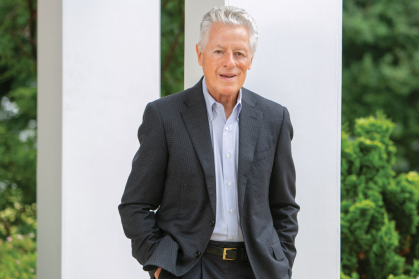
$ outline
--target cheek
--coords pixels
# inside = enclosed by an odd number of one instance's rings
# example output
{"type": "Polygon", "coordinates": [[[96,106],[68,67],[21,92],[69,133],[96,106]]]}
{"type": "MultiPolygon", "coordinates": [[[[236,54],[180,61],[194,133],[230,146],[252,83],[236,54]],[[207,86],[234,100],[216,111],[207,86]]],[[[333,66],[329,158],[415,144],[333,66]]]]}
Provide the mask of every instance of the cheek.
{"type": "Polygon", "coordinates": [[[242,65],[240,67],[241,72],[245,75],[248,69],[248,65],[246,64],[242,65]]]}
{"type": "Polygon", "coordinates": [[[215,59],[214,59],[211,64],[212,69],[215,71],[216,71],[220,68],[222,68],[222,66],[219,61],[218,61],[215,59]]]}
{"type": "Polygon", "coordinates": [[[209,74],[213,74],[213,72],[217,69],[217,65],[216,61],[212,60],[207,60],[203,66],[203,70],[209,74]]]}
{"type": "Polygon", "coordinates": [[[247,70],[250,64],[250,61],[246,59],[247,60],[240,61],[240,65],[241,69],[246,70],[247,70]]]}
{"type": "Polygon", "coordinates": [[[206,75],[212,75],[214,67],[213,63],[211,62],[213,61],[206,61],[206,62],[203,66],[203,70],[206,75]]]}

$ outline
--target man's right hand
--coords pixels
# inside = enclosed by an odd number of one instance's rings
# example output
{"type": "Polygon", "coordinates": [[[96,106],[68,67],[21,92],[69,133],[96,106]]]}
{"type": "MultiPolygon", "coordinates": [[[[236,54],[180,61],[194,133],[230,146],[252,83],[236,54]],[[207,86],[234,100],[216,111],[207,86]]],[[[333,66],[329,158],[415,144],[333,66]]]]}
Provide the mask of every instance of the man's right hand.
{"type": "Polygon", "coordinates": [[[160,266],[155,272],[154,275],[155,278],[158,279],[159,277],[159,275],[162,269],[160,266]]]}

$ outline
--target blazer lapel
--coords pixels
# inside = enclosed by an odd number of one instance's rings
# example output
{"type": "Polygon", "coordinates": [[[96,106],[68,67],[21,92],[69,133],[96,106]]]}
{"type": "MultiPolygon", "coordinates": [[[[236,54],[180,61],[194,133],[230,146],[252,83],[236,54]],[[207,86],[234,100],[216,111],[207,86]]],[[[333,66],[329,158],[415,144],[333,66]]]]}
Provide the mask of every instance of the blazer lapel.
{"type": "Polygon", "coordinates": [[[203,97],[202,82],[202,79],[193,87],[184,101],[188,108],[181,112],[187,130],[201,164],[204,171],[207,188],[212,209],[215,217],[216,215],[216,182],[214,158],[214,154],[212,144],[210,131],[204,96],[203,97]]]}
{"type": "Polygon", "coordinates": [[[246,88],[242,88],[242,107],[239,118],[239,148],[238,171],[238,198],[240,214],[242,216],[245,193],[247,183],[247,175],[250,170],[251,164],[253,160],[255,151],[255,147],[260,134],[260,130],[262,122],[263,112],[256,108],[257,101],[246,88]]]}

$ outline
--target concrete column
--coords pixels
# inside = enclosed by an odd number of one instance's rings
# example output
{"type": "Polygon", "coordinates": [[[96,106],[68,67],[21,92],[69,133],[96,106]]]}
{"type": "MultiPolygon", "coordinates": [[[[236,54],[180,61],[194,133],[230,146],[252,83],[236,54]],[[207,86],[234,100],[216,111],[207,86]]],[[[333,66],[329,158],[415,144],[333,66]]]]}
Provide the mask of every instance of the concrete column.
{"type": "Polygon", "coordinates": [[[297,176],[297,201],[301,208],[299,216],[300,230],[296,240],[297,254],[293,270],[293,278],[339,278],[340,271],[340,142],[341,120],[341,80],[342,0],[303,0],[299,1],[267,0],[250,1],[246,0],[223,0],[220,5],[220,0],[186,0],[185,69],[185,88],[194,85],[202,74],[197,61],[194,48],[199,36],[199,23],[204,13],[214,6],[221,5],[230,5],[244,8],[255,20],[260,30],[258,47],[244,87],[285,106],[289,109],[294,129],[294,137],[292,144],[297,176]]]}
{"type": "Polygon", "coordinates": [[[146,103],[160,97],[160,1],[132,0],[112,1],[90,0],[38,0],[38,160],[37,164],[38,244],[37,278],[47,279],[136,278],[149,278],[149,276],[131,255],[130,241],[124,236],[117,208],[121,198],[131,167],[131,161],[139,145],[136,137],[146,103]]]}

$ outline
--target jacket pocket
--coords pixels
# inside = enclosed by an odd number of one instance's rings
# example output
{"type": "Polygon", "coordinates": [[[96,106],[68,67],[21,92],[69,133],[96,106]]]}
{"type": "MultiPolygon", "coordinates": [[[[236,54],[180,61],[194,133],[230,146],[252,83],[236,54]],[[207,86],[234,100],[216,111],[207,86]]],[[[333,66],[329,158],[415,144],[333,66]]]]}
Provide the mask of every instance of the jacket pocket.
{"type": "Polygon", "coordinates": [[[285,255],[282,248],[280,241],[277,241],[277,242],[271,245],[272,251],[273,249],[275,259],[278,261],[282,261],[285,257],[285,255]]]}

